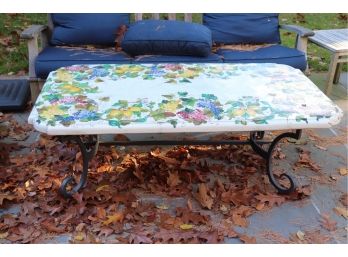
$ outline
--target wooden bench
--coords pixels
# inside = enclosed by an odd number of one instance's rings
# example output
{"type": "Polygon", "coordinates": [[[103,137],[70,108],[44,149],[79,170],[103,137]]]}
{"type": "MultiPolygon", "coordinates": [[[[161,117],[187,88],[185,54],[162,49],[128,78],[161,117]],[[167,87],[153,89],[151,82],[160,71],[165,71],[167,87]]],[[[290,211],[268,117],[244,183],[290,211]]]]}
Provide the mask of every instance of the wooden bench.
{"type": "Polygon", "coordinates": [[[332,53],[330,62],[329,67],[328,76],[326,84],[325,92],[328,96],[331,93],[333,85],[338,83],[340,75],[342,68],[342,62],[348,62],[348,29],[333,29],[331,30],[319,30],[315,31],[315,35],[309,38],[310,41],[328,50],[332,53]]]}
{"type": "MultiPolygon", "coordinates": [[[[45,25],[32,25],[21,33],[21,38],[27,40],[28,47],[29,75],[31,90],[31,94],[32,102],[35,102],[36,98],[38,95],[46,78],[47,74],[44,76],[40,76],[37,73],[37,61],[46,49],[51,48],[60,48],[60,46],[56,46],[50,45],[52,33],[54,29],[54,25],[52,19],[52,14],[48,14],[48,23],[45,25]]],[[[301,69],[306,70],[306,58],[308,38],[314,34],[311,30],[295,25],[279,25],[279,29],[283,29],[292,32],[296,34],[296,42],[294,48],[288,48],[284,46],[280,46],[282,51],[278,50],[273,53],[264,54],[260,60],[255,60],[256,56],[244,55],[239,50],[239,55],[245,56],[243,60],[230,61],[222,55],[216,53],[220,59],[213,62],[263,62],[277,62],[277,59],[282,59],[282,64],[286,60],[292,59],[286,54],[281,54],[283,50],[287,52],[291,49],[292,50],[303,56],[297,58],[302,60],[294,62],[303,62],[301,69]]],[[[148,14],[136,13],[133,20],[137,21],[150,18],[155,19],[165,18],[171,20],[183,20],[187,22],[192,22],[192,13],[178,14],[173,13],[165,14],[161,14],[157,13],[153,14],[148,14]]],[[[75,60],[73,56],[81,56],[83,51],[79,45],[75,45],[68,50],[71,50],[71,55],[67,54],[63,59],[71,63],[68,65],[77,64],[82,64],[85,59],[81,60],[75,60]]],[[[111,51],[102,53],[105,57],[116,52],[113,49],[111,51]]],[[[97,48],[95,56],[100,55],[100,53],[103,49],[97,48]]],[[[258,28],[259,24],[256,19],[253,28],[258,28]]],[[[56,57],[62,56],[62,52],[56,53],[56,57]]],[[[105,63],[102,59],[95,63],[105,63]]],[[[212,62],[211,60],[205,61],[203,57],[203,61],[199,62],[212,62]]],[[[133,63],[132,58],[129,58],[129,63],[133,63]]],[[[54,62],[54,57],[50,57],[54,62]]],[[[61,65],[60,67],[65,66],[69,66],[67,65],[61,65]]],[[[249,51],[243,51],[247,54],[249,51]]],[[[92,50],[88,49],[90,53],[92,50]]],[[[275,47],[276,45],[269,47],[275,47]]],[[[47,67],[49,65],[43,65],[47,67]]]]}

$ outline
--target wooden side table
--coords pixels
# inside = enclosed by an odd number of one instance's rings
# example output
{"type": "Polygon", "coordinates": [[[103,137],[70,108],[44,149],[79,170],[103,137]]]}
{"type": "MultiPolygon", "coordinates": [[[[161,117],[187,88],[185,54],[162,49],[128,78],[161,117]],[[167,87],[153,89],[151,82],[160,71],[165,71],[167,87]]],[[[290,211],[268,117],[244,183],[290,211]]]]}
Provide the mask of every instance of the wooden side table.
{"type": "Polygon", "coordinates": [[[337,84],[338,83],[343,62],[347,62],[348,50],[348,29],[334,29],[330,30],[320,30],[314,31],[316,35],[309,37],[309,41],[310,41],[328,50],[332,53],[326,85],[325,94],[330,95],[332,88],[333,84],[337,84]]]}

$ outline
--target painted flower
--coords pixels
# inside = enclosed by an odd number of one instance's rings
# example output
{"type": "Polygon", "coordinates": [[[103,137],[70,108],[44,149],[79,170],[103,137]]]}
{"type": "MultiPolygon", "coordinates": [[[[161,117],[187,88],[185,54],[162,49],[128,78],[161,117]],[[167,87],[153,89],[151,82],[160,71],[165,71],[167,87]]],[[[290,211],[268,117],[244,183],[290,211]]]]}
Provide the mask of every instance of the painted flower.
{"type": "MultiPolygon", "coordinates": [[[[183,69],[183,65],[177,64],[165,64],[163,67],[164,69],[172,71],[178,71],[183,69]]],[[[160,67],[161,69],[161,66],[160,67]]]]}
{"type": "Polygon", "coordinates": [[[49,119],[47,120],[52,119],[56,116],[58,115],[62,115],[66,113],[64,109],[61,106],[57,105],[48,105],[50,106],[45,106],[39,109],[38,110],[40,118],[49,119]]]}
{"type": "Polygon", "coordinates": [[[187,109],[186,107],[186,109],[177,113],[178,116],[183,119],[190,122],[194,123],[195,125],[199,125],[206,122],[208,119],[208,118],[204,113],[202,110],[198,109],[193,110],[191,109],[187,109]]]}
{"type": "Polygon", "coordinates": [[[131,119],[133,115],[140,116],[142,112],[147,111],[141,107],[133,106],[131,107],[130,107],[119,109],[113,109],[109,110],[107,117],[109,119],[115,119],[113,118],[120,119],[131,119]]]}
{"type": "Polygon", "coordinates": [[[160,106],[160,109],[164,110],[166,112],[176,112],[178,108],[182,107],[181,106],[181,101],[179,100],[172,100],[168,101],[164,100],[159,106],[160,106]]]}
{"type": "Polygon", "coordinates": [[[72,104],[76,102],[77,98],[73,96],[66,96],[62,98],[57,101],[58,102],[64,104],[72,104]]]}
{"type": "Polygon", "coordinates": [[[89,68],[84,66],[79,65],[75,65],[73,66],[69,66],[65,68],[66,70],[74,72],[77,72],[86,70],[86,68],[89,68]]]}
{"type": "Polygon", "coordinates": [[[219,106],[218,106],[216,102],[213,102],[209,100],[204,99],[200,99],[197,105],[199,107],[208,109],[213,115],[216,119],[220,119],[222,118],[221,114],[223,113],[223,109],[219,106]]]}
{"type": "Polygon", "coordinates": [[[55,75],[57,80],[59,80],[61,82],[71,82],[73,79],[71,73],[70,73],[66,70],[62,69],[58,69],[60,70],[57,70],[56,75],[55,75]]]}
{"type": "Polygon", "coordinates": [[[102,68],[94,68],[92,69],[92,73],[89,77],[89,79],[95,78],[98,77],[104,77],[108,75],[109,73],[110,72],[106,69],[102,68]]]}
{"type": "Polygon", "coordinates": [[[79,87],[72,84],[65,84],[61,86],[60,85],[60,89],[63,94],[76,94],[84,92],[82,91],[84,90],[79,87]]]}
{"type": "Polygon", "coordinates": [[[85,121],[98,120],[100,115],[94,111],[84,110],[79,110],[72,115],[76,120],[85,121]]]}
{"type": "Polygon", "coordinates": [[[137,74],[145,69],[145,67],[138,65],[120,65],[122,66],[117,66],[114,71],[118,76],[126,75],[128,73],[133,73],[135,75],[139,75],[137,74]]]}
{"type": "Polygon", "coordinates": [[[146,74],[158,77],[163,75],[164,73],[165,75],[165,70],[161,68],[156,65],[154,65],[150,67],[150,70],[145,72],[146,74]]]}

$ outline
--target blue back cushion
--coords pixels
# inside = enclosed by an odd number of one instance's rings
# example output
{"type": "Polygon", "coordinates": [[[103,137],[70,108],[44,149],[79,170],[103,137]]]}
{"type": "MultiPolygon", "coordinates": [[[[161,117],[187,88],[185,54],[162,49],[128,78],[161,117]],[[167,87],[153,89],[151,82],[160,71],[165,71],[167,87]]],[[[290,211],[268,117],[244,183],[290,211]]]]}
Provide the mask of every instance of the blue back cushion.
{"type": "Polygon", "coordinates": [[[88,44],[101,45],[114,45],[115,43],[117,29],[121,25],[129,25],[129,14],[90,14],[52,14],[52,19],[54,26],[51,42],[52,45],[84,45],[88,44]]]}
{"type": "Polygon", "coordinates": [[[247,44],[270,43],[280,43],[279,27],[278,18],[278,14],[222,14],[208,13],[203,15],[203,24],[210,28],[212,32],[213,42],[220,44],[238,44],[243,43],[247,44]]]}
{"type": "Polygon", "coordinates": [[[170,55],[208,56],[210,53],[212,44],[211,31],[206,27],[200,24],[183,22],[184,21],[156,20],[145,20],[136,22],[128,29],[122,42],[122,49],[129,54],[134,56],[139,55],[155,54],[170,55]]]}

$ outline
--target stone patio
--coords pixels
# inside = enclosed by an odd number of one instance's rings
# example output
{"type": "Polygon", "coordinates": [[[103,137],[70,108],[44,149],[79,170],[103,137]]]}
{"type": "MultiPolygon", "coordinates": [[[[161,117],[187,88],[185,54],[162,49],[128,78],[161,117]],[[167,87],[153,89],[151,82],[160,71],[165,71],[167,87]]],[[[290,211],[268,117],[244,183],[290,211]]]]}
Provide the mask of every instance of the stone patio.
{"type": "MultiPolygon", "coordinates": [[[[322,235],[329,234],[332,239],[329,243],[348,243],[347,238],[347,231],[348,227],[347,220],[343,217],[336,214],[333,209],[337,206],[340,197],[343,193],[347,193],[347,176],[341,176],[338,172],[338,168],[347,167],[347,158],[348,144],[328,146],[326,151],[315,146],[318,142],[312,140],[313,134],[304,132],[303,138],[301,141],[301,148],[311,151],[311,156],[314,162],[322,167],[322,176],[319,176],[312,171],[302,168],[296,172],[292,173],[298,185],[305,184],[310,181],[314,184],[313,191],[309,199],[300,202],[294,202],[286,203],[269,211],[257,213],[249,217],[250,224],[247,228],[235,227],[237,232],[256,237],[258,243],[277,243],[282,242],[278,235],[288,238],[290,234],[295,234],[299,231],[314,231],[319,230],[322,235]],[[337,222],[337,230],[333,232],[329,232],[321,227],[320,220],[320,214],[327,214],[337,222]],[[313,183],[317,179],[326,180],[317,183],[313,183]]],[[[345,113],[343,120],[340,124],[330,129],[321,129],[313,130],[313,133],[319,137],[335,137],[347,129],[347,115],[348,111],[347,82],[348,74],[343,72],[339,85],[335,85],[331,97],[340,107],[345,113]]],[[[325,83],[326,73],[320,73],[318,74],[313,74],[309,77],[319,88],[323,89],[325,83]]],[[[71,238],[70,234],[54,237],[50,240],[41,243],[68,243],[71,238]]],[[[183,198],[171,198],[164,200],[172,206],[185,206],[187,200],[183,198]]],[[[0,216],[9,213],[15,214],[21,211],[20,205],[12,205],[6,209],[0,209],[0,216]]],[[[287,158],[286,162],[295,162],[298,157],[296,150],[289,148],[286,153],[287,158]]],[[[142,201],[155,202],[163,202],[164,198],[153,195],[144,195],[142,201]]],[[[18,122],[23,123],[27,123],[28,112],[21,112],[13,115],[18,122]]],[[[38,139],[38,132],[33,132],[22,145],[29,145],[38,139]]],[[[224,241],[227,243],[240,243],[240,239],[231,239],[224,241]]],[[[9,241],[0,239],[0,243],[8,243],[9,241]]],[[[25,147],[22,151],[29,151],[25,147]]],[[[9,142],[6,138],[4,141],[9,142]]],[[[211,212],[210,215],[215,216],[211,212]]]]}

